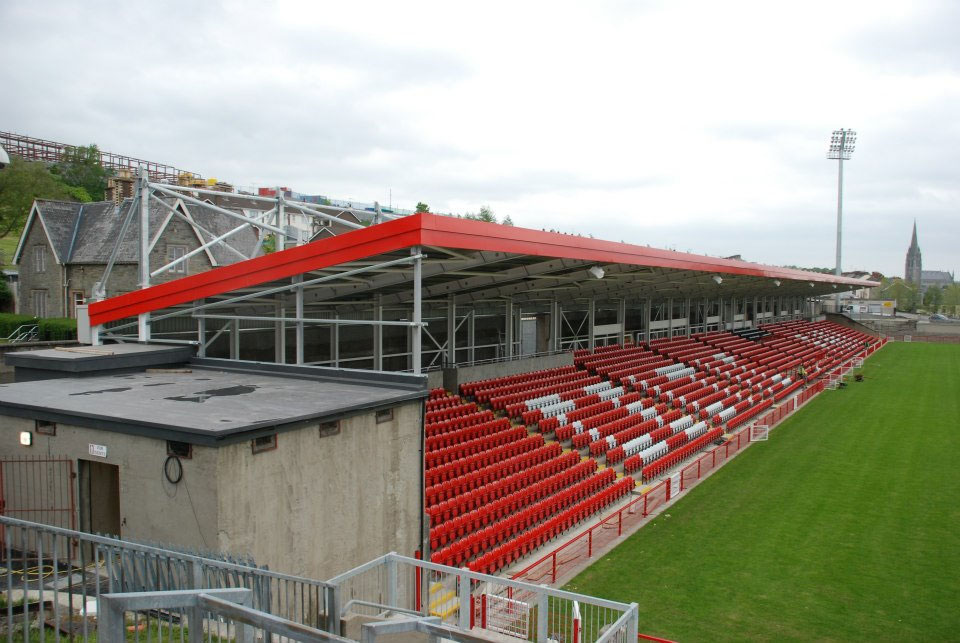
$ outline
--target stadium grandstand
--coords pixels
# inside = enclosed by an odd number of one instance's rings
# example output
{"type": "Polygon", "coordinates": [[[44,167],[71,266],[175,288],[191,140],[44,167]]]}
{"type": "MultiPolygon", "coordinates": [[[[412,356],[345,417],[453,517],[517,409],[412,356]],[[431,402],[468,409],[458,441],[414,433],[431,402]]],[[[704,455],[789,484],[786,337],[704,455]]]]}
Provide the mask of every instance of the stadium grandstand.
{"type": "MultiPolygon", "coordinates": [[[[418,213],[157,285],[150,285],[149,252],[141,253],[142,289],[80,307],[81,338],[93,352],[109,342],[188,346],[200,365],[218,361],[224,371],[261,368],[275,376],[281,367],[315,367],[328,373],[317,380],[356,377],[354,369],[405,372],[424,381],[419,467],[397,478],[420,493],[419,548],[387,555],[318,584],[317,607],[279,614],[296,625],[359,640],[354,628],[384,626],[383,633],[410,631],[462,640],[637,640],[639,607],[565,592],[555,588],[629,534],[825,388],[842,386],[842,377],[886,343],[882,338],[822,318],[818,297],[877,284],[864,280],[418,213]]],[[[202,208],[203,191],[138,182],[140,204],[173,191],[202,208]]],[[[311,545],[321,548],[329,535],[318,529],[311,545]]],[[[325,211],[303,206],[301,210],[325,217],[325,211]]],[[[277,612],[268,600],[257,609],[277,612]]]]}

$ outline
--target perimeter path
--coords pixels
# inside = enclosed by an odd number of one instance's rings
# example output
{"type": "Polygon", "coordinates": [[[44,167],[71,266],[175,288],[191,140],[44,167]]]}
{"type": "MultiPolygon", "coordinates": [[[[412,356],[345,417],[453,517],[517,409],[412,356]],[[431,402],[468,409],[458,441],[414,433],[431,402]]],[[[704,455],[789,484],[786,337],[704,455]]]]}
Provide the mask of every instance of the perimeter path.
{"type": "Polygon", "coordinates": [[[956,598],[960,593],[960,481],[957,471],[960,441],[960,346],[893,343],[866,361],[863,381],[823,393],[772,431],[768,442],[754,444],[710,478],[683,495],[677,503],[569,583],[567,589],[641,605],[640,631],[680,640],[955,640],[960,627],[956,598]]]}

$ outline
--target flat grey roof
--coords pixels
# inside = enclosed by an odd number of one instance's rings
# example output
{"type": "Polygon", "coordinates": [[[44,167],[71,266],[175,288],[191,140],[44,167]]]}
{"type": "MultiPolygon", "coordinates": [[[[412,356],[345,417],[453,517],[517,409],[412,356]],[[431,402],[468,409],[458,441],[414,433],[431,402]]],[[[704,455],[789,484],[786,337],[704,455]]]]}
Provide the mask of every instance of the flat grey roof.
{"type": "Polygon", "coordinates": [[[197,359],[180,369],[38,381],[0,385],[0,414],[49,420],[76,425],[208,445],[230,443],[312,422],[339,418],[370,409],[388,406],[425,397],[427,393],[426,377],[358,371],[237,362],[227,360],[197,359]]]}

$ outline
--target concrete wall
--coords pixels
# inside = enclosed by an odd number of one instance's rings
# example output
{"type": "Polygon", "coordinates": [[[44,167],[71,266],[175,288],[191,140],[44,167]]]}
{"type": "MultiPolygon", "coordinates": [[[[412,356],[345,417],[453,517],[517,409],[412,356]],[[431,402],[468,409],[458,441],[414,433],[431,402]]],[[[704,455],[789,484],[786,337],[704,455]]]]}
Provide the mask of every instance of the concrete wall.
{"type": "MultiPolygon", "coordinates": [[[[74,472],[79,471],[78,459],[91,460],[119,466],[121,537],[202,548],[214,549],[217,545],[217,488],[214,482],[217,469],[217,454],[214,448],[194,446],[192,459],[182,459],[183,477],[179,484],[173,485],[165,479],[163,468],[167,456],[166,441],[62,424],[57,425],[55,437],[34,433],[34,446],[24,447],[19,444],[19,432],[34,431],[34,420],[0,416],[0,457],[66,456],[74,461],[74,472]],[[89,455],[89,444],[107,446],[107,458],[100,458],[89,455]]],[[[75,498],[79,512],[79,490],[75,486],[75,498]]]]}
{"type": "MultiPolygon", "coordinates": [[[[443,387],[449,391],[455,391],[461,383],[492,378],[545,369],[573,365],[573,352],[564,352],[552,355],[532,357],[472,366],[457,367],[443,370],[443,387]]],[[[428,379],[428,383],[432,381],[428,379]]]]}
{"type": "Polygon", "coordinates": [[[260,564],[267,563],[271,569],[316,578],[328,578],[392,550],[410,556],[418,549],[421,503],[420,454],[421,408],[420,401],[395,407],[393,420],[377,424],[373,412],[342,420],[339,434],[321,437],[318,425],[279,434],[276,449],[253,455],[250,441],[219,449],[218,499],[219,503],[219,548],[230,551],[251,553],[260,564]]]}

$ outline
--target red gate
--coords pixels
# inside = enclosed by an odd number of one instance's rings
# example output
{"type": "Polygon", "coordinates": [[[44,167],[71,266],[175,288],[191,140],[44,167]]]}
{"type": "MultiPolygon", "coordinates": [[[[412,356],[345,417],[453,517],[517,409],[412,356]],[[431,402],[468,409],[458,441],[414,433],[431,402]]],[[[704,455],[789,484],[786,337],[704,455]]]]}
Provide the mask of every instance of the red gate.
{"type": "Polygon", "coordinates": [[[0,459],[0,515],[12,517],[53,526],[76,530],[77,524],[73,460],[62,456],[21,457],[0,459]]]}

